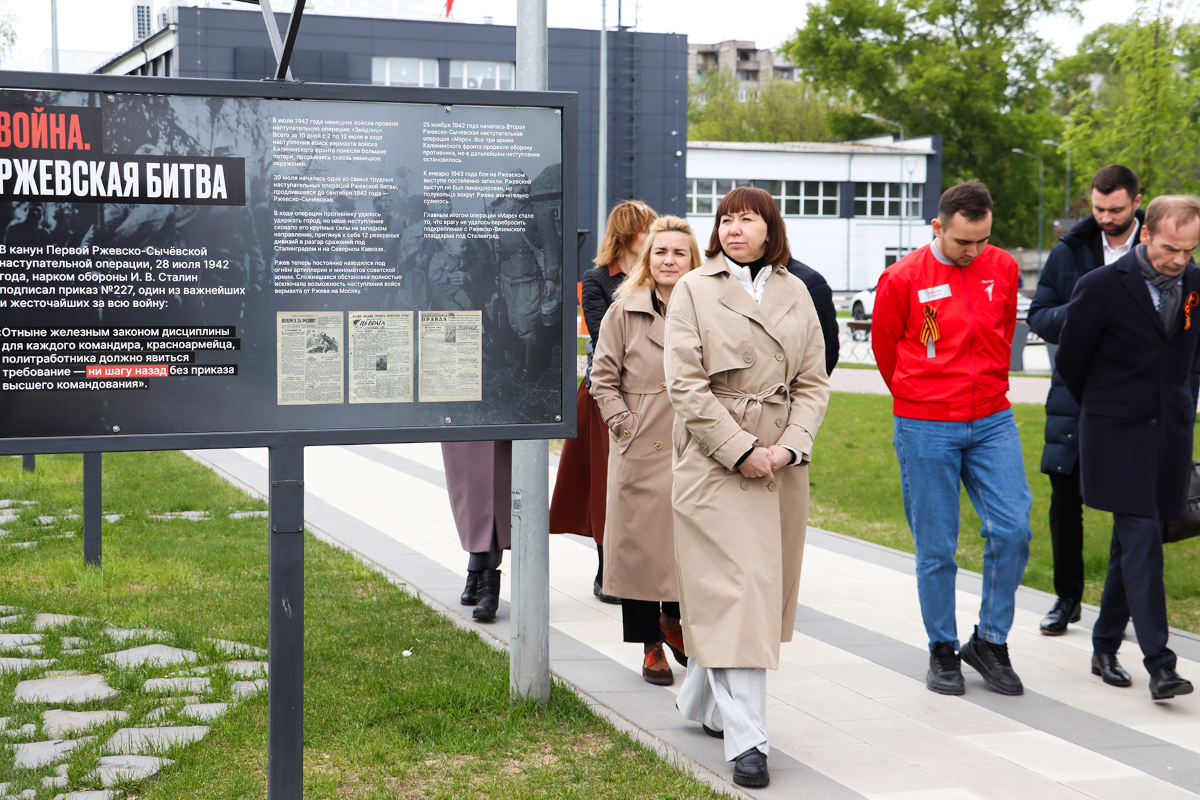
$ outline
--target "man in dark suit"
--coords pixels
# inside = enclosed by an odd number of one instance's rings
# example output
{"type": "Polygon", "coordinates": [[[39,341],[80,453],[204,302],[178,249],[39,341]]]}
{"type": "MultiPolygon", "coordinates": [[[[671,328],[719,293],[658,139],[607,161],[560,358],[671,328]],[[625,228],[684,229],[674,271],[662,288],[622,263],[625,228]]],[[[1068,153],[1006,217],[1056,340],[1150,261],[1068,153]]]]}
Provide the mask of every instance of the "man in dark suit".
{"type": "Polygon", "coordinates": [[[792,257],[787,265],[788,271],[805,283],[812,299],[821,325],[825,345],[827,375],[831,375],[839,359],[839,348],[840,342],[836,311],[832,296],[832,291],[827,282],[820,273],[792,257]]]}
{"type": "Polygon", "coordinates": [[[1182,511],[1186,504],[1196,408],[1191,394],[1189,377],[1200,353],[1200,269],[1190,260],[1200,242],[1200,198],[1179,195],[1157,197],[1148,207],[1139,245],[1123,257],[1080,278],[1067,309],[1055,366],[1080,409],[1080,460],[1082,496],[1086,505],[1114,513],[1112,546],[1099,617],[1094,627],[1092,671],[1110,685],[1129,686],[1133,680],[1116,659],[1126,626],[1132,617],[1148,673],[1152,699],[1160,700],[1192,692],[1192,684],[1175,672],[1176,656],[1167,646],[1168,624],[1164,590],[1162,528],[1165,519],[1182,511]]]}

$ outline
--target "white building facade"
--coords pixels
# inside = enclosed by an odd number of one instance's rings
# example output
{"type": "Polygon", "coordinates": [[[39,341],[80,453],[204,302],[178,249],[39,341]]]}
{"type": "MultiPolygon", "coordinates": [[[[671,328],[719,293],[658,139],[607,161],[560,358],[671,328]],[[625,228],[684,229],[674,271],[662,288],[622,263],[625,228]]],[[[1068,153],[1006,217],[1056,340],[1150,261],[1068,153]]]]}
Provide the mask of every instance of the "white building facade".
{"type": "Polygon", "coordinates": [[[781,143],[689,142],[687,158],[688,190],[688,218],[704,247],[715,222],[714,212],[721,198],[736,185],[755,185],[772,193],[784,217],[793,256],[823,274],[833,290],[859,290],[874,286],[881,272],[901,255],[932,241],[932,222],[941,190],[942,143],[940,135],[899,141],[886,136],[843,143],[781,143]]]}

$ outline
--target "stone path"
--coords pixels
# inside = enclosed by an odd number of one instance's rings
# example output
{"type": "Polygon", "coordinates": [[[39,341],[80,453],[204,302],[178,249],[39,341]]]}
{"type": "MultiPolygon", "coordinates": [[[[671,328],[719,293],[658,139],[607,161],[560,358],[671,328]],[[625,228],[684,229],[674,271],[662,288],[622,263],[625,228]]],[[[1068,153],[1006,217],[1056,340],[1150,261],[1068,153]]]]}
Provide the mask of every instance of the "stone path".
{"type": "MultiPolygon", "coordinates": [[[[640,678],[641,646],[621,642],[620,606],[601,605],[590,593],[597,557],[590,541],[571,536],[551,536],[550,595],[552,670],[599,713],[663,755],[734,796],[818,800],[1128,800],[1200,798],[1200,695],[1165,703],[1151,703],[1136,644],[1129,640],[1122,652],[1135,680],[1132,689],[1109,688],[1090,674],[1090,630],[1097,610],[1085,607],[1083,622],[1061,637],[1041,637],[1036,625],[1053,600],[1044,593],[1022,588],[1010,643],[1014,665],[1028,687],[1024,697],[1004,697],[987,691],[977,674],[966,667],[967,694],[961,698],[931,694],[924,686],[927,652],[910,555],[832,533],[809,529],[794,641],[782,647],[780,670],[768,673],[771,786],[748,795],[733,786],[721,744],[678,715],[673,702],[684,672],[675,666],[675,687],[654,687],[640,678]]],[[[307,448],[305,518],[321,538],[348,550],[455,621],[502,648],[509,641],[508,559],[504,562],[501,606],[495,624],[477,625],[458,601],[467,564],[452,521],[438,444],[307,448]]],[[[266,450],[200,451],[190,455],[261,497],[267,489],[266,450]]],[[[969,633],[980,602],[981,576],[960,570],[957,595],[960,632],[969,633]]],[[[1184,675],[1200,681],[1200,638],[1175,630],[1171,640],[1184,675]]]]}
{"type": "Polygon", "coordinates": [[[119,628],[94,619],[0,606],[0,672],[20,672],[10,695],[0,697],[0,744],[13,753],[13,773],[0,775],[0,799],[51,797],[38,789],[63,789],[55,796],[64,800],[111,800],[122,793],[109,787],[148,779],[175,763],[172,757],[205,738],[213,725],[239,701],[267,688],[267,665],[263,648],[228,640],[206,639],[187,648],[176,646],[173,633],[155,630],[119,628]],[[103,665],[100,672],[86,673],[71,667],[86,663],[103,665]],[[17,655],[32,647],[49,658],[35,659],[17,655]],[[129,686],[131,681],[141,684],[139,693],[123,692],[113,686],[129,686]]]}

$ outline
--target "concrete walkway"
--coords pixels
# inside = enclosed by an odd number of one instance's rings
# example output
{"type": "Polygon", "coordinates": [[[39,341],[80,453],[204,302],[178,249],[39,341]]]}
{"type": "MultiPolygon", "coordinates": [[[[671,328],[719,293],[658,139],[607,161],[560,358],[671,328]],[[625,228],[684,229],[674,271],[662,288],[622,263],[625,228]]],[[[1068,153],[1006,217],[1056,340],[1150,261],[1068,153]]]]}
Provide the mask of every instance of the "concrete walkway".
{"type": "MultiPolygon", "coordinates": [[[[551,536],[551,656],[554,673],[617,725],[702,778],[736,796],[817,800],[1064,800],[1075,797],[1102,800],[1167,800],[1200,796],[1200,695],[1158,704],[1151,702],[1136,643],[1129,641],[1122,652],[1134,679],[1133,688],[1110,688],[1090,674],[1090,628],[1096,609],[1085,608],[1083,621],[1060,638],[1041,637],[1036,626],[1053,600],[1046,594],[1022,588],[1010,644],[1014,665],[1027,687],[1024,697],[1003,697],[987,690],[976,673],[966,666],[967,694],[961,698],[935,695],[923,686],[928,653],[918,608],[912,556],[836,534],[809,529],[794,641],[783,646],[781,669],[768,673],[771,787],[747,795],[733,786],[721,744],[678,715],[673,699],[685,672],[675,665],[676,683],[671,689],[648,685],[640,676],[641,646],[621,643],[620,607],[600,604],[590,593],[597,557],[591,541],[572,536],[551,536]]],[[[499,616],[492,625],[476,625],[459,601],[467,558],[459,546],[445,489],[439,446],[433,444],[309,448],[306,452],[306,520],[320,537],[351,552],[418,595],[440,612],[500,647],[508,642],[507,562],[499,616]]],[[[267,491],[266,450],[195,451],[191,455],[259,496],[267,491]]],[[[980,603],[980,576],[962,570],[958,581],[959,635],[969,636],[980,603]]],[[[1171,638],[1183,675],[1200,681],[1200,638],[1176,631],[1171,638]]],[[[838,370],[834,376],[872,375],[866,371],[838,370]]]]}

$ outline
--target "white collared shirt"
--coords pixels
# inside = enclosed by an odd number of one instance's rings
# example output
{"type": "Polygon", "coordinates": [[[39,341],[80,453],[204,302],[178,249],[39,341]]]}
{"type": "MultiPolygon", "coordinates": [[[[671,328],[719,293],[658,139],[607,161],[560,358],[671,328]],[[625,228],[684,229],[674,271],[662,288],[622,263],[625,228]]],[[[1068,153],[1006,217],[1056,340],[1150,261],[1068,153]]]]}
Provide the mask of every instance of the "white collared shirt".
{"type": "Polygon", "coordinates": [[[765,289],[765,285],[773,268],[769,265],[765,265],[759,272],[757,277],[753,277],[750,268],[746,266],[741,266],[725,256],[726,260],[732,274],[757,303],[761,304],[761,300],[765,289]]]}
{"type": "Polygon", "coordinates": [[[1135,216],[1134,224],[1130,233],[1124,244],[1118,247],[1113,247],[1110,245],[1108,235],[1102,231],[1102,242],[1104,261],[1105,265],[1111,264],[1123,256],[1127,254],[1138,241],[1138,237],[1140,226],[1140,222],[1135,216]]]}

